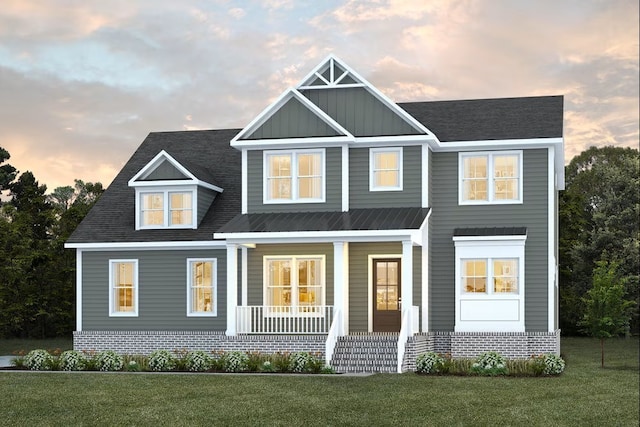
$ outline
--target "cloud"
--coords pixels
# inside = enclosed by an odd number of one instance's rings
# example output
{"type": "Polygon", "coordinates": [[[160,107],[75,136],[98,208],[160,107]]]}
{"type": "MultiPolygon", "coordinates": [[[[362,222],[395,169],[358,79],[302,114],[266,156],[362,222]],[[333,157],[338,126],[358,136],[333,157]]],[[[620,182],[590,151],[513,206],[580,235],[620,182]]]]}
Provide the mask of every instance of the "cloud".
{"type": "Polygon", "coordinates": [[[408,101],[565,94],[566,161],[590,145],[638,146],[638,1],[601,2],[596,0],[516,2],[509,0],[405,0],[296,2],[291,0],[256,2],[215,1],[113,0],[108,2],[20,0],[6,0],[0,10],[0,145],[10,151],[12,164],[22,171],[32,170],[38,180],[51,188],[72,184],[75,178],[108,184],[150,131],[243,127],[289,87],[295,85],[329,53],[333,52],[394,101],[408,101]]]}

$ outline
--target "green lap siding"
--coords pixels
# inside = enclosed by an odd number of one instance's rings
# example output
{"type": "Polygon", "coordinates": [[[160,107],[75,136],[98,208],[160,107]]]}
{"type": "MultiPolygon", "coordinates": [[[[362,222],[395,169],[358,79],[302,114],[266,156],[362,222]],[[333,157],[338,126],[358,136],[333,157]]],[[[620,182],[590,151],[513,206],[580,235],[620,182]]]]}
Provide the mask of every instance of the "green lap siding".
{"type": "Polygon", "coordinates": [[[83,252],[82,275],[82,328],[87,331],[96,330],[164,330],[188,330],[193,331],[202,330],[225,331],[226,324],[226,250],[199,250],[177,251],[153,250],[149,251],[109,251],[101,252],[87,251],[83,252]],[[217,258],[217,317],[187,317],[187,258],[217,258]],[[109,317],[109,260],[116,259],[138,260],[139,273],[138,278],[138,317],[109,317]]]}
{"type": "Polygon", "coordinates": [[[349,183],[350,209],[363,208],[399,207],[420,207],[422,202],[421,154],[421,146],[404,146],[403,151],[403,191],[370,191],[370,167],[369,163],[370,153],[370,148],[349,149],[349,183]]]}
{"type": "Polygon", "coordinates": [[[455,314],[455,284],[454,269],[455,253],[452,237],[454,228],[526,226],[527,230],[527,238],[525,246],[525,327],[527,331],[546,331],[548,320],[548,278],[547,274],[548,258],[548,193],[547,182],[548,172],[547,149],[523,150],[523,204],[507,205],[458,206],[458,153],[432,153],[433,160],[431,164],[432,177],[437,180],[432,187],[431,200],[432,212],[430,232],[431,240],[430,262],[431,268],[430,293],[429,297],[430,329],[434,331],[450,331],[454,330],[455,314]]]}
{"type": "MultiPolygon", "coordinates": [[[[368,323],[370,298],[371,290],[369,280],[369,255],[402,255],[402,246],[400,242],[389,242],[387,243],[349,243],[349,332],[367,332],[369,328],[368,323]]],[[[421,302],[422,290],[421,247],[413,246],[413,306],[419,306],[421,302]]]]}

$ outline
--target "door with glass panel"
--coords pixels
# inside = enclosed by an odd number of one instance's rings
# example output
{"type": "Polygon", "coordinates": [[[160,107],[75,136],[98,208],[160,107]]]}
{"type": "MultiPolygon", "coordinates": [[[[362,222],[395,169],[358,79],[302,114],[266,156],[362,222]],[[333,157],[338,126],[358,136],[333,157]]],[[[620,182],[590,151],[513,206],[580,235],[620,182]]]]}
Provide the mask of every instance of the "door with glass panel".
{"type": "Polygon", "coordinates": [[[399,332],[401,324],[401,285],[400,281],[401,261],[398,257],[388,259],[373,259],[373,332],[399,332]]]}

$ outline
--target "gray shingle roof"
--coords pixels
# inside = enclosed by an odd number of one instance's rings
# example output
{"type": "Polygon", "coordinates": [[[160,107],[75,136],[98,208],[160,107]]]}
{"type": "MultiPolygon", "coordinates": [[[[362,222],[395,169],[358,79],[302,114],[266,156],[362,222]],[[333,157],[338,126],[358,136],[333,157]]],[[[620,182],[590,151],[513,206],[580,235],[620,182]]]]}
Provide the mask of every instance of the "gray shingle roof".
{"type": "MultiPolygon", "coordinates": [[[[352,210],[346,215],[340,212],[327,213],[239,215],[241,202],[241,153],[230,146],[230,142],[240,129],[168,132],[150,133],[104,193],[95,206],[70,237],[68,243],[148,242],[155,241],[210,241],[215,231],[261,231],[393,229],[416,229],[428,210],[424,209],[378,209],[352,210]],[[200,179],[223,188],[224,192],[217,197],[197,229],[135,230],[135,190],[127,185],[129,180],[163,149],[200,179]]],[[[403,103],[398,105],[435,133],[441,142],[506,139],[562,137],[563,124],[563,96],[558,96],[403,103]]]]}
{"type": "Polygon", "coordinates": [[[504,98],[469,100],[399,103],[398,105],[419,121],[437,136],[440,142],[485,140],[563,137],[563,96],[542,96],[537,97],[504,98]]]}
{"type": "Polygon", "coordinates": [[[352,209],[347,212],[310,212],[288,213],[259,213],[238,215],[219,230],[220,233],[271,232],[316,231],[386,230],[412,230],[417,229],[421,226],[429,211],[429,208],[417,208],[390,208],[352,209]]]}
{"type": "Polygon", "coordinates": [[[67,243],[116,242],[183,241],[194,241],[211,240],[214,231],[230,220],[240,211],[241,198],[241,153],[230,146],[229,141],[239,132],[238,128],[230,130],[167,132],[150,133],[106,190],[93,208],[69,238],[67,243]],[[128,181],[163,149],[189,169],[200,178],[223,188],[224,192],[218,195],[197,229],[135,230],[135,189],[128,186],[128,181]]]}

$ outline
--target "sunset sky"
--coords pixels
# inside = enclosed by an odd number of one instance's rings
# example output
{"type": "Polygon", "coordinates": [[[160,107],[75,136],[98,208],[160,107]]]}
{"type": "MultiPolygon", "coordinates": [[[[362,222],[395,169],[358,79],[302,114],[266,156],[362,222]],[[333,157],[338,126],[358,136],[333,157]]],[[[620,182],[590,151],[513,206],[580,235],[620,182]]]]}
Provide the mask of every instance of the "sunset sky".
{"type": "Polygon", "coordinates": [[[3,0],[0,9],[0,145],[12,154],[9,162],[21,172],[29,170],[50,189],[72,184],[75,178],[107,185],[150,131],[242,128],[287,88],[294,85],[332,51],[395,102],[550,95],[565,95],[565,156],[567,161],[590,145],[639,146],[639,13],[637,0],[427,0],[329,1],[268,0],[262,1],[88,0],[3,0]]]}

